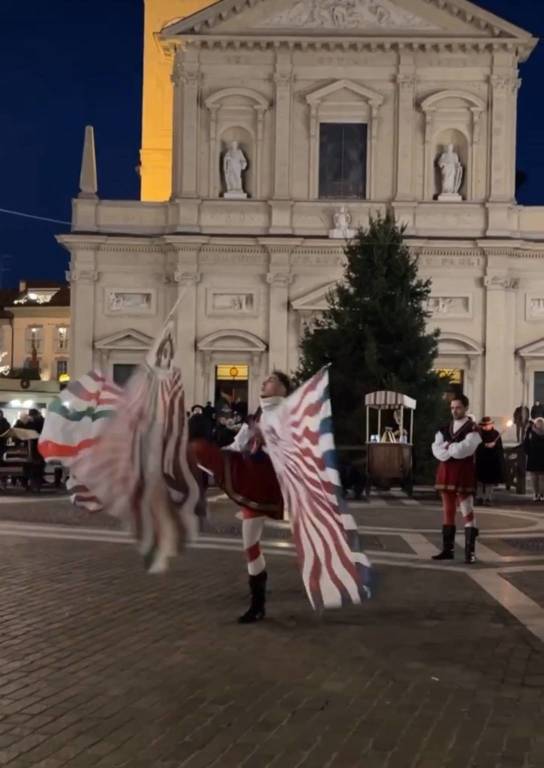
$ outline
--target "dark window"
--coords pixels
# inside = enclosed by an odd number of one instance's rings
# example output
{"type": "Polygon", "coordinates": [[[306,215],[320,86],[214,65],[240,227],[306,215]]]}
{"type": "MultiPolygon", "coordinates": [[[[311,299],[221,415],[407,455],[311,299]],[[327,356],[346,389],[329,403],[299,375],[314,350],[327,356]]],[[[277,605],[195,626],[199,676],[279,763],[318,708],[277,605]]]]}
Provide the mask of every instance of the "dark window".
{"type": "Polygon", "coordinates": [[[535,372],[534,377],[534,402],[544,403],[544,372],[535,372]]]}
{"type": "Polygon", "coordinates": [[[120,386],[124,386],[127,382],[136,368],[137,366],[133,364],[113,364],[113,376],[114,382],[120,386]]]}
{"type": "Polygon", "coordinates": [[[62,374],[67,374],[68,370],[68,361],[66,360],[57,360],[57,380],[62,374]]]}
{"type": "Polygon", "coordinates": [[[356,123],[320,123],[319,185],[319,198],[366,198],[366,163],[367,129],[366,124],[356,123]]]}

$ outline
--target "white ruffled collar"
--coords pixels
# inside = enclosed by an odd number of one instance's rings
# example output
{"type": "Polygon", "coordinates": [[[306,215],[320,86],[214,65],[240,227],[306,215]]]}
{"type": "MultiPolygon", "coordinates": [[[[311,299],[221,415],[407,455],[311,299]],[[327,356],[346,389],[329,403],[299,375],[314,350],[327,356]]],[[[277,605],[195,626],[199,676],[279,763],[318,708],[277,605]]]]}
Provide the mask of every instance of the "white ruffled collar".
{"type": "Polygon", "coordinates": [[[260,398],[260,406],[263,411],[271,410],[278,407],[282,403],[284,399],[282,396],[270,396],[272,397],[260,398]]]}

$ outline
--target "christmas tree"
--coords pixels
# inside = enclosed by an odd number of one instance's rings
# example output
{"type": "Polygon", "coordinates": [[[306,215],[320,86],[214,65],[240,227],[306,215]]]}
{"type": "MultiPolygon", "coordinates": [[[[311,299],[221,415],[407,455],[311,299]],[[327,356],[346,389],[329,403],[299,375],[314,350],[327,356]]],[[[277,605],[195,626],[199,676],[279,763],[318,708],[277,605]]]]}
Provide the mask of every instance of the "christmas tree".
{"type": "Polygon", "coordinates": [[[361,229],[345,250],[346,263],[343,277],[328,297],[328,307],[318,321],[304,333],[301,343],[301,356],[297,378],[304,381],[326,364],[331,363],[331,392],[337,444],[361,444],[365,439],[364,395],[375,390],[390,390],[402,393],[417,400],[415,419],[415,466],[418,477],[429,474],[430,444],[443,410],[441,382],[432,369],[437,350],[438,331],[430,332],[426,326],[428,316],[427,303],[431,290],[430,281],[418,278],[417,261],[403,242],[403,229],[398,227],[392,215],[372,217],[367,230],[361,229]]]}

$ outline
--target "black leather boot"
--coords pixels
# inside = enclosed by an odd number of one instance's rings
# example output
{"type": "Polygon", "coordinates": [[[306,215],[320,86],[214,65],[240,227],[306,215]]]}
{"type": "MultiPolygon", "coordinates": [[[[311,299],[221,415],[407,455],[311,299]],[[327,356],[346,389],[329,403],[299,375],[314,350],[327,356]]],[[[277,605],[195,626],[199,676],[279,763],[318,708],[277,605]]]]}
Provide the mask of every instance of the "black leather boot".
{"type": "Polygon", "coordinates": [[[465,527],[465,563],[470,564],[474,563],[476,559],[475,556],[475,541],[479,534],[479,529],[474,527],[465,527]]]}
{"type": "Polygon", "coordinates": [[[442,529],[443,539],[443,548],[440,553],[432,557],[433,560],[454,560],[454,554],[456,527],[455,525],[443,525],[442,529]]]}
{"type": "Polygon", "coordinates": [[[243,615],[238,618],[238,623],[245,624],[257,622],[265,618],[266,583],[267,579],[267,572],[263,571],[255,576],[249,576],[249,582],[251,597],[250,607],[243,615]]]}

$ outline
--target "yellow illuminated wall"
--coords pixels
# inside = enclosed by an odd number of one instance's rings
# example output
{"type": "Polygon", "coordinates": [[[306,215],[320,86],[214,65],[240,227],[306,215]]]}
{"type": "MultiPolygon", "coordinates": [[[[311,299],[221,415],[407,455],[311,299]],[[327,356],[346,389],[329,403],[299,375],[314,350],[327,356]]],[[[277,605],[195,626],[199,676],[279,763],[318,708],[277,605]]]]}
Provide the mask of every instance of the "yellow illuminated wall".
{"type": "Polygon", "coordinates": [[[142,143],[140,156],[141,172],[141,199],[148,201],[161,201],[169,199],[171,192],[172,134],[172,100],[173,88],[170,78],[172,62],[166,58],[154,36],[168,23],[191,14],[211,4],[210,0],[145,0],[142,118],[142,143]]]}

